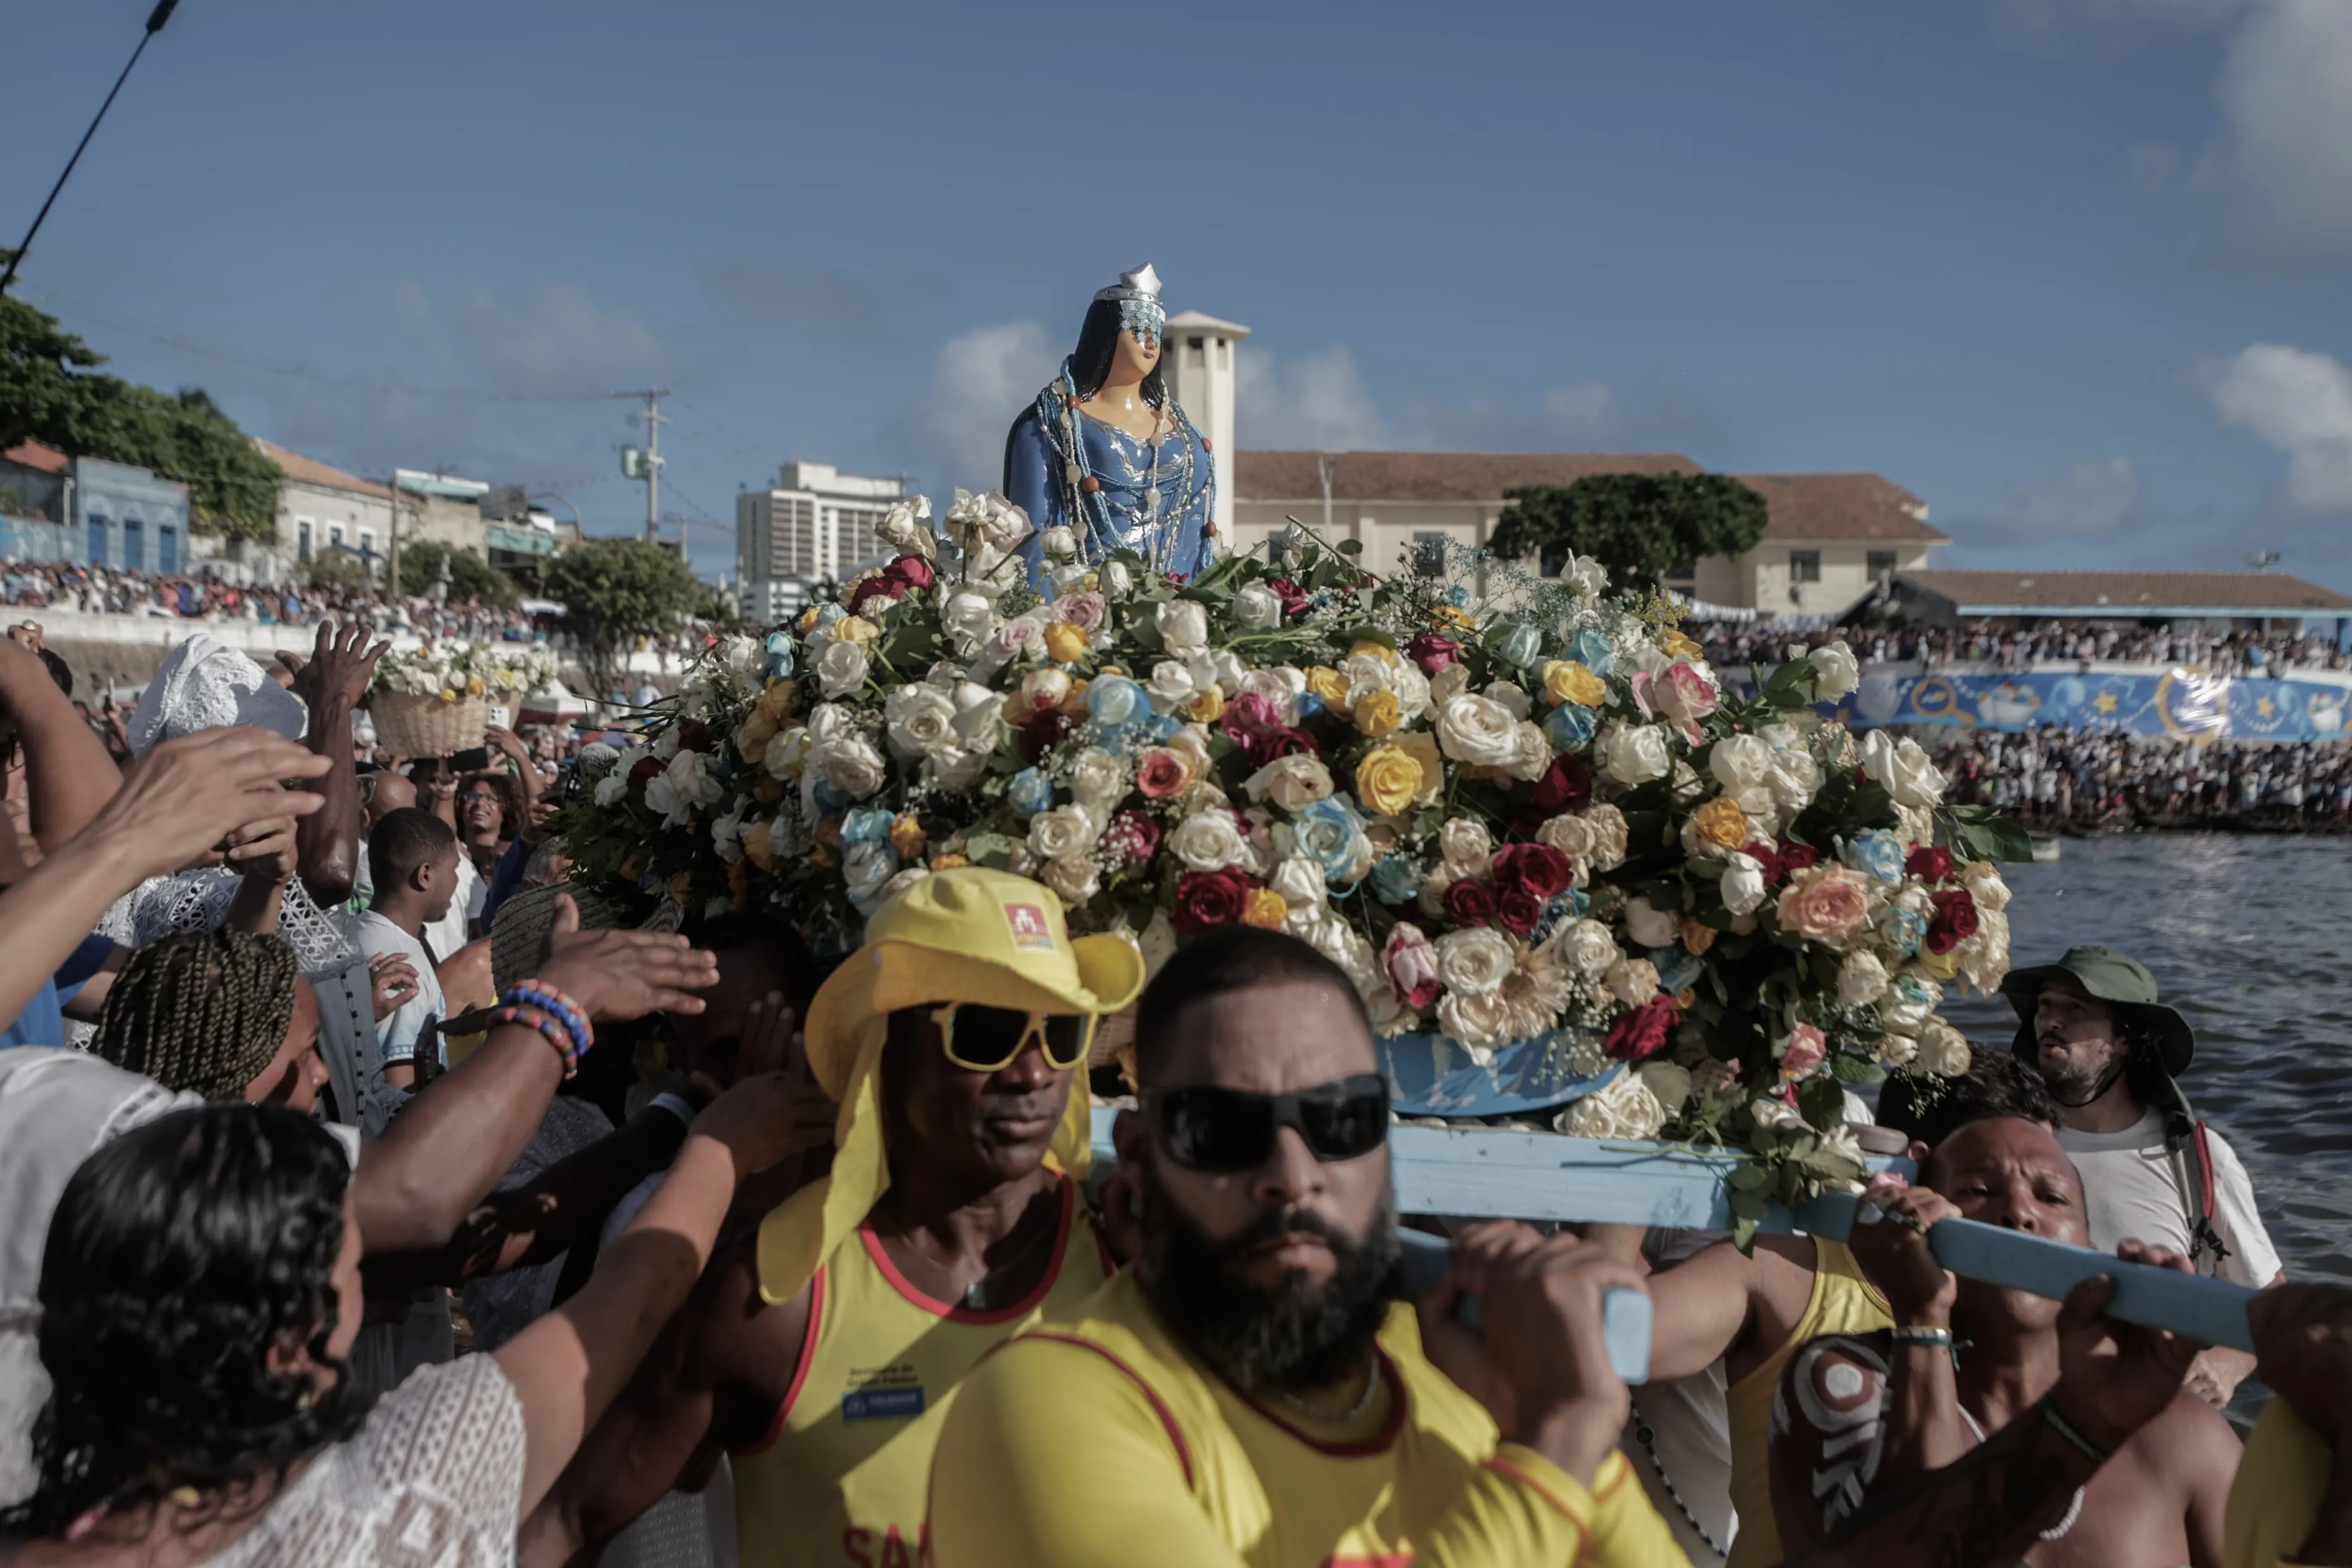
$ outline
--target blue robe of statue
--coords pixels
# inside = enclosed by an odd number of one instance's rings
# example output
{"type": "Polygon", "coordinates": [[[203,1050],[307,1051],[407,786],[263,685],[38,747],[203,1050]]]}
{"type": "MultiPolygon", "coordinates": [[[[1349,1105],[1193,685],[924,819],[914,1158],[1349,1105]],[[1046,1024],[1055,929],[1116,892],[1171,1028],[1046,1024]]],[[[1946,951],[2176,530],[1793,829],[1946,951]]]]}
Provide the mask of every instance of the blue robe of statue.
{"type": "Polygon", "coordinates": [[[1214,544],[1208,528],[1216,479],[1207,443],[1171,397],[1175,429],[1168,434],[1155,445],[1086,415],[1074,400],[1067,365],[1039,397],[1036,406],[1015,425],[1006,450],[1005,494],[1027,513],[1036,532],[1023,548],[1034,580],[1042,584],[1044,562],[1040,536],[1047,529],[1068,526],[1079,538],[1081,558],[1091,562],[1124,548],[1144,558],[1155,569],[1191,580],[1213,562],[1214,544]]]}

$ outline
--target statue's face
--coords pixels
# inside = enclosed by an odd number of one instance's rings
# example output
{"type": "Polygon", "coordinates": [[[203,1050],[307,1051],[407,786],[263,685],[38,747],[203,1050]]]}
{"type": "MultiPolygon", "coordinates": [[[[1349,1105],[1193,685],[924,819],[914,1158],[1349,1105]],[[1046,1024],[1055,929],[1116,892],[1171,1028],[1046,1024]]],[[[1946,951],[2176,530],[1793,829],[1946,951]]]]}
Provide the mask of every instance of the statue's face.
{"type": "Polygon", "coordinates": [[[1120,380],[1139,380],[1147,375],[1156,367],[1161,354],[1161,339],[1147,336],[1133,330],[1122,330],[1118,336],[1115,351],[1115,369],[1120,380]]]}

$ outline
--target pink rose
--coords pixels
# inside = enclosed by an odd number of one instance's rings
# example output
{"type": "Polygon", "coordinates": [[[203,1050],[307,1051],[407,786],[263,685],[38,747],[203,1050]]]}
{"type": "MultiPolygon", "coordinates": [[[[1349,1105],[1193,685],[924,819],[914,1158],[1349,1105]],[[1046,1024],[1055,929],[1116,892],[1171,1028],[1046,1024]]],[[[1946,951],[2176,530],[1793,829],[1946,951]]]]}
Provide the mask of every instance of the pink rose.
{"type": "Polygon", "coordinates": [[[1441,989],[1437,958],[1433,946],[1416,925],[1403,923],[1392,927],[1382,950],[1381,969],[1399,999],[1416,1010],[1426,1009],[1435,1001],[1441,989]]]}
{"type": "Polygon", "coordinates": [[[1837,948],[1843,946],[1864,924],[1867,913],[1867,896],[1864,883],[1858,874],[1838,866],[1816,865],[1796,873],[1780,894],[1776,911],[1780,930],[1837,948]]]}
{"type": "Polygon", "coordinates": [[[1792,1078],[1805,1075],[1819,1068],[1826,1058],[1826,1040],[1821,1030],[1811,1024],[1800,1024],[1793,1029],[1783,1043],[1780,1058],[1782,1073],[1792,1078]]]}
{"type": "Polygon", "coordinates": [[[1147,799],[1167,800],[1181,792],[1191,780],[1191,768],[1181,755],[1167,747],[1149,747],[1140,754],[1138,771],[1138,789],[1147,799]]]}
{"type": "Polygon", "coordinates": [[[1063,595],[1054,602],[1051,612],[1055,620],[1072,624],[1090,634],[1100,627],[1107,612],[1107,603],[1101,593],[1090,591],[1073,591],[1063,595]]]}
{"type": "Polygon", "coordinates": [[[1427,674],[1433,675],[1460,662],[1459,643],[1454,640],[1436,632],[1423,632],[1412,638],[1407,645],[1407,654],[1427,674]]]}
{"type": "Polygon", "coordinates": [[[1666,668],[1653,685],[1651,696],[1656,706],[1669,717],[1687,724],[1713,713],[1718,706],[1718,693],[1712,676],[1699,666],[1686,661],[1676,661],[1666,668]]]}

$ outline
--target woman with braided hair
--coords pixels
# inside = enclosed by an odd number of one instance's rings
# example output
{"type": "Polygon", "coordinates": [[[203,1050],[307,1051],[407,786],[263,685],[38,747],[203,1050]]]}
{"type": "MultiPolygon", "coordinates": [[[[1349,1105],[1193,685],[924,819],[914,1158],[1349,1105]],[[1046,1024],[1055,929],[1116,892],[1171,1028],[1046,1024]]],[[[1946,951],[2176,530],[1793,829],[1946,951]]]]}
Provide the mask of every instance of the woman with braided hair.
{"type": "Polygon", "coordinates": [[[312,1109],[328,1073],[317,1050],[320,1021],[317,995],[301,977],[293,949],[275,935],[252,935],[226,927],[165,937],[132,952],[109,994],[91,1050],[109,1062],[213,1101],[275,1102],[306,1113],[312,1109]]]}

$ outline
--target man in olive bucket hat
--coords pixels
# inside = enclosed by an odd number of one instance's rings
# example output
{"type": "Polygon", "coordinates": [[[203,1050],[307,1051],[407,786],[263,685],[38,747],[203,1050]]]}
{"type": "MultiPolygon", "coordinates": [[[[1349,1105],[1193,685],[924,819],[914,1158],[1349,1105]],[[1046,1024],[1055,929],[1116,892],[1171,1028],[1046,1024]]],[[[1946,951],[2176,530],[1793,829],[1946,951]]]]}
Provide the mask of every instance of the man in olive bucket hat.
{"type": "Polygon", "coordinates": [[[803,1031],[810,1071],[840,1108],[831,1174],[788,1198],[715,1258],[694,1295],[520,1535],[523,1563],[559,1563],[606,1540],[673,1485],[699,1490],[724,1449],[731,1454],[740,1560],[775,1567],[915,1568],[921,1553],[929,1468],[950,1395],[984,1353],[1041,1316],[1066,1312],[1113,1271],[1080,1191],[1091,1140],[1084,1067],[1097,1021],[1132,1003],[1144,979],[1139,949],[1119,936],[1068,936],[1060,899],[1039,883],[985,868],[961,867],[927,875],[874,913],[861,946],[818,988],[803,1031]]]}
{"type": "MultiPolygon", "coordinates": [[[[2108,1252],[2128,1237],[2190,1256],[2200,1271],[2263,1288],[2283,1277],[2277,1255],[2260,1219],[2245,1169],[2225,1141],[2195,1116],[2176,1082],[2193,1059],[2194,1032],[2180,1012],[2160,1002],[2155,980],[2143,964],[2105,946],[2075,946],[2053,965],[2011,970],[2000,988],[2021,1019],[2013,1050],[2042,1076],[2062,1114],[2059,1140],[2081,1174],[2093,1246],[2108,1252]]],[[[2199,1392],[2221,1404],[2253,1364],[2250,1355],[2224,1349],[2205,1352],[2190,1382],[2199,1392]]]]}

